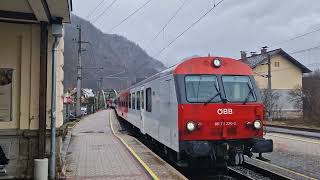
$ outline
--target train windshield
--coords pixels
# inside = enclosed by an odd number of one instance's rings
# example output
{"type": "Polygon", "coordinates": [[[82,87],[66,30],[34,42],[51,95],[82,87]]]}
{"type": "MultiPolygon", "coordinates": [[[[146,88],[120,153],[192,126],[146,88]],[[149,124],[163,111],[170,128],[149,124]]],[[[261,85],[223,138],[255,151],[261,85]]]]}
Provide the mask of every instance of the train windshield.
{"type": "MultiPolygon", "coordinates": [[[[187,101],[189,102],[200,103],[204,103],[208,101],[213,95],[218,93],[219,89],[218,80],[217,82],[217,77],[213,75],[193,75],[191,76],[186,76],[185,79],[186,89],[186,93],[187,101]]],[[[217,96],[209,102],[218,102],[222,101],[220,96],[217,96]]]]}
{"type": "Polygon", "coordinates": [[[224,87],[226,97],[229,102],[254,102],[256,101],[256,97],[250,78],[247,76],[222,76],[222,80],[224,87]]]}

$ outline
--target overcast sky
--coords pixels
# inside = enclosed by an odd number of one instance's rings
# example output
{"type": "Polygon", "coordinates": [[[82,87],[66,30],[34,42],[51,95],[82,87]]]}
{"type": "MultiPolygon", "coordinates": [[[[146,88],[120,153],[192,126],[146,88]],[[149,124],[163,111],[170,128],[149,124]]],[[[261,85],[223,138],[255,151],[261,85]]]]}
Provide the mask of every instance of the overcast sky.
{"type": "MultiPolygon", "coordinates": [[[[157,39],[152,40],[156,34],[182,4],[185,0],[152,0],[144,8],[118,27],[111,31],[109,30],[148,0],[117,0],[100,18],[96,18],[115,0],[104,0],[97,10],[88,18],[88,14],[103,0],[73,0],[74,5],[74,9],[73,13],[94,23],[97,28],[106,33],[119,34],[140,45],[151,56],[161,61],[167,66],[175,64],[185,57],[196,55],[207,56],[209,52],[212,55],[232,57],[239,59],[241,49],[249,52],[254,51],[259,52],[261,47],[266,45],[270,46],[270,50],[281,47],[288,53],[317,46],[320,46],[320,31],[311,34],[285,43],[279,44],[279,43],[296,36],[313,30],[320,29],[320,0],[225,0],[208,15],[176,41],[167,49],[157,56],[158,52],[204,13],[220,0],[187,0],[182,9],[157,39]]],[[[311,63],[320,63],[320,48],[292,55],[310,68],[320,67],[320,65],[311,63]]]]}

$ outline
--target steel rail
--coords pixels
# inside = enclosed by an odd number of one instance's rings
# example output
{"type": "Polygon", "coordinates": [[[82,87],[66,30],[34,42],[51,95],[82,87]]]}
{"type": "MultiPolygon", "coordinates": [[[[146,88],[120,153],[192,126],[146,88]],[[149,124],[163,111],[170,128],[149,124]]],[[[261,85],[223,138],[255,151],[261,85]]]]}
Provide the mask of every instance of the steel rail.
{"type": "Polygon", "coordinates": [[[244,168],[243,170],[235,168],[236,167],[228,167],[228,171],[229,175],[233,176],[233,177],[241,179],[253,180],[260,179],[256,176],[250,173],[246,173],[248,172],[245,170],[249,170],[255,173],[258,175],[268,178],[272,180],[291,180],[293,179],[286,176],[270,170],[260,167],[248,162],[244,162],[242,167],[244,168]]]}

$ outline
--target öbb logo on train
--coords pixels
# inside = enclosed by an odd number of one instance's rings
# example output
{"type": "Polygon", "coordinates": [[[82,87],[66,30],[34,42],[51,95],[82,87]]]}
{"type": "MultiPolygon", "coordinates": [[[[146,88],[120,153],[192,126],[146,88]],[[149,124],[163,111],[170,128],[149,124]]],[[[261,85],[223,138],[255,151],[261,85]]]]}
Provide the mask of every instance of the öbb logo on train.
{"type": "Polygon", "coordinates": [[[233,110],[228,108],[224,109],[218,109],[217,112],[219,115],[226,114],[233,114],[233,110]]]}

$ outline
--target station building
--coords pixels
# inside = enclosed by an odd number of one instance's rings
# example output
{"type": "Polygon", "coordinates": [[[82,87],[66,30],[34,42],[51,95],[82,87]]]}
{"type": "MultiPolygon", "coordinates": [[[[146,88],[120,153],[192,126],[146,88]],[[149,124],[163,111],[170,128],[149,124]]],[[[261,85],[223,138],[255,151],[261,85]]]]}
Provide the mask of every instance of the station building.
{"type": "MultiPolygon", "coordinates": [[[[57,144],[57,156],[61,148],[62,133],[59,133],[63,124],[63,86],[62,82],[64,77],[63,69],[64,59],[63,23],[70,23],[70,12],[72,9],[72,0],[2,0],[0,2],[0,146],[4,154],[0,152],[0,164],[6,164],[4,160],[9,159],[8,165],[5,165],[6,173],[6,177],[11,178],[32,179],[33,169],[33,159],[49,157],[50,139],[50,131],[51,91],[52,73],[51,69],[53,53],[56,61],[56,81],[55,85],[56,89],[56,110],[57,144]],[[53,51],[53,46],[54,42],[56,46],[53,51]]],[[[59,157],[57,157],[57,164],[59,164],[59,157]]]]}
{"type": "MultiPolygon", "coordinates": [[[[283,50],[284,49],[279,48],[274,50],[268,51],[265,49],[261,49],[261,53],[258,54],[254,53],[247,57],[246,53],[243,51],[241,51],[241,61],[248,64],[253,70],[255,79],[258,87],[262,90],[262,96],[264,95],[263,93],[268,87],[268,78],[266,77],[268,73],[268,56],[270,57],[271,65],[270,64],[271,76],[271,88],[273,93],[275,94],[273,98],[272,109],[273,118],[289,118],[287,119],[295,118],[299,118],[303,116],[303,107],[296,107],[294,103],[290,99],[290,92],[294,90],[302,87],[302,81],[304,73],[309,73],[312,71],[293,57],[283,50]]],[[[302,105],[302,98],[301,103],[302,105]]]]}

